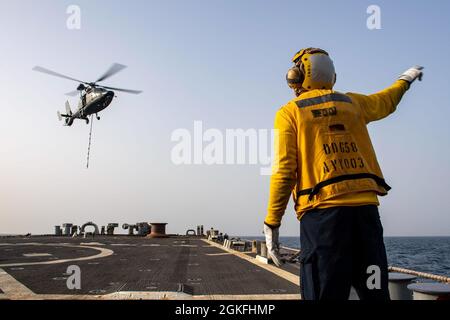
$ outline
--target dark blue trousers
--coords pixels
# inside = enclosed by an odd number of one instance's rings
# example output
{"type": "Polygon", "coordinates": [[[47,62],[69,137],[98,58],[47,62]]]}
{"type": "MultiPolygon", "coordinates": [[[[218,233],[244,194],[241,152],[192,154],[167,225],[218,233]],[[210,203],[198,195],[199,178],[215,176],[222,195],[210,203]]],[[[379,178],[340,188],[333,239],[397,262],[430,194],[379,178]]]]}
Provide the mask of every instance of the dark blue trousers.
{"type": "Polygon", "coordinates": [[[336,207],[324,209],[315,209],[307,212],[301,219],[300,226],[301,251],[300,258],[300,280],[302,299],[309,300],[348,300],[351,286],[355,288],[361,300],[389,300],[388,281],[388,269],[386,253],[383,238],[383,231],[377,206],[358,206],[356,207],[336,207]],[[373,266],[377,266],[380,272],[373,271],[373,266]],[[375,281],[373,277],[378,277],[379,281],[375,281]]]}

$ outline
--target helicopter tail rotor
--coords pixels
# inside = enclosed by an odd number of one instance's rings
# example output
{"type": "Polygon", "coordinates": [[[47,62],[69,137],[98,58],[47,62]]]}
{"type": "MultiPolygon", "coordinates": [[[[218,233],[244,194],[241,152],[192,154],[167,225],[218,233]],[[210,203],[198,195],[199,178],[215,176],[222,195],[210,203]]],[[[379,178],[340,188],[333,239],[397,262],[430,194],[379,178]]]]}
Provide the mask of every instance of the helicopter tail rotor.
{"type": "Polygon", "coordinates": [[[74,118],[70,115],[66,114],[62,114],[58,111],[57,110],[57,114],[59,121],[62,121],[63,117],[65,119],[64,126],[71,126],[73,124],[74,120],[74,118]]]}
{"type": "Polygon", "coordinates": [[[62,121],[63,117],[65,120],[65,126],[70,126],[72,125],[74,120],[72,111],[71,110],[70,105],[68,101],[67,100],[65,105],[66,109],[66,114],[61,114],[60,111],[57,111],[57,116],[59,121],[62,121]]]}

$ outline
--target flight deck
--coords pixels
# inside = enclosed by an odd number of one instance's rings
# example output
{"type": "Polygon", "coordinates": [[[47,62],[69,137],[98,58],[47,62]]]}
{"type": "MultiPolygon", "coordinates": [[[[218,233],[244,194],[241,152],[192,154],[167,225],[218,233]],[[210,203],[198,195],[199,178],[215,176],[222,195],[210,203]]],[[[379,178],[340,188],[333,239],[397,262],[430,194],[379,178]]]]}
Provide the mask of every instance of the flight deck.
{"type": "Polygon", "coordinates": [[[43,236],[25,237],[10,237],[0,238],[0,299],[300,299],[297,264],[288,264],[282,269],[259,262],[250,252],[239,252],[227,249],[202,237],[178,236],[163,238],[155,238],[128,236],[98,236],[91,238],[43,236]],[[79,268],[80,288],[70,288],[70,278],[73,274],[71,267],[79,268]]]}

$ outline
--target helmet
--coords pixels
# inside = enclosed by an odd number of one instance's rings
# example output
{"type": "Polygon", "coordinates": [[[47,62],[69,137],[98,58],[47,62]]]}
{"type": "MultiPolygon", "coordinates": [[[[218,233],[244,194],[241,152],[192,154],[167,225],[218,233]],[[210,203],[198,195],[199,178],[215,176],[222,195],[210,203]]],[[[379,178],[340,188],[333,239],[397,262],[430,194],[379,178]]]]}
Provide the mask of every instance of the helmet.
{"type": "Polygon", "coordinates": [[[305,48],[296,53],[292,60],[295,65],[293,68],[289,69],[286,78],[289,87],[293,89],[298,94],[303,91],[317,89],[332,89],[336,80],[335,68],[333,62],[326,51],[318,48],[305,48]]]}

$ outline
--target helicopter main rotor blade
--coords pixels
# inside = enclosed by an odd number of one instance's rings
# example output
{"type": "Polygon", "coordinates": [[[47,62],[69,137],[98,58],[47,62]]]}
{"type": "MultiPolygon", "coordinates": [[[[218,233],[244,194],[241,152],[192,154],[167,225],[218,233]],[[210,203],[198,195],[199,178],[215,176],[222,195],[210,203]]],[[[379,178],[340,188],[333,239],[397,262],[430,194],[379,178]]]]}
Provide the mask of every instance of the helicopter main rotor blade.
{"type": "Polygon", "coordinates": [[[99,79],[95,81],[95,83],[98,82],[102,81],[114,75],[122,70],[126,68],[126,66],[121,64],[115,63],[111,65],[111,66],[99,79]]]}
{"type": "Polygon", "coordinates": [[[79,91],[77,90],[73,91],[72,91],[65,94],[65,95],[70,96],[77,96],[79,93],[79,91]]]}
{"type": "Polygon", "coordinates": [[[98,86],[96,87],[101,87],[103,88],[112,90],[117,91],[124,92],[132,94],[139,94],[143,92],[140,90],[134,90],[118,88],[111,87],[105,86],[98,86]]]}
{"type": "Polygon", "coordinates": [[[39,66],[36,66],[32,69],[35,71],[40,72],[51,75],[66,79],[74,81],[81,83],[87,84],[88,83],[74,78],[70,77],[64,75],[53,71],[39,66]]]}

